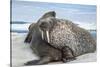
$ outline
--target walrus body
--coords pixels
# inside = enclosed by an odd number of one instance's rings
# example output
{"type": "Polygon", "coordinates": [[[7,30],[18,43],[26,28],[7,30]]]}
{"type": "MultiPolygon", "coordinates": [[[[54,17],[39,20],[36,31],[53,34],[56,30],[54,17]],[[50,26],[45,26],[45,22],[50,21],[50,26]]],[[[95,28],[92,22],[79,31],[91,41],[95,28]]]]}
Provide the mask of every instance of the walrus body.
{"type": "Polygon", "coordinates": [[[32,65],[43,64],[47,63],[51,61],[59,60],[63,59],[62,60],[65,62],[69,60],[70,58],[72,59],[76,57],[77,56],[87,53],[94,52],[96,49],[96,43],[95,41],[90,34],[90,33],[83,29],[79,27],[75,24],[68,20],[66,20],[55,18],[56,14],[54,11],[50,11],[52,12],[49,12],[45,14],[39,19],[35,25],[31,24],[29,28],[29,32],[25,40],[25,42],[27,42],[31,44],[31,47],[36,54],[40,57],[40,60],[32,61],[29,62],[24,65],[32,65]]]}
{"type": "Polygon", "coordinates": [[[73,51],[74,52],[74,56],[78,56],[86,53],[90,53],[95,51],[96,49],[96,43],[92,36],[91,35],[88,31],[82,28],[81,28],[75,24],[71,21],[68,20],[55,18],[55,17],[56,16],[52,17],[48,16],[50,17],[40,18],[40,20],[38,22],[41,30],[45,33],[46,32],[47,37],[46,39],[44,38],[46,40],[47,40],[48,43],[54,47],[61,50],[62,48],[62,47],[66,46],[70,47],[73,51]]]}
{"type": "Polygon", "coordinates": [[[74,56],[78,56],[86,53],[90,53],[95,51],[96,49],[96,43],[94,39],[92,37],[89,32],[84,29],[83,29],[79,27],[75,24],[68,20],[66,20],[58,19],[56,24],[55,25],[49,33],[50,37],[49,36],[50,40],[49,38],[50,42],[49,43],[53,46],[57,48],[62,49],[62,47],[66,46],[70,47],[73,51],[74,52],[74,56]]]}

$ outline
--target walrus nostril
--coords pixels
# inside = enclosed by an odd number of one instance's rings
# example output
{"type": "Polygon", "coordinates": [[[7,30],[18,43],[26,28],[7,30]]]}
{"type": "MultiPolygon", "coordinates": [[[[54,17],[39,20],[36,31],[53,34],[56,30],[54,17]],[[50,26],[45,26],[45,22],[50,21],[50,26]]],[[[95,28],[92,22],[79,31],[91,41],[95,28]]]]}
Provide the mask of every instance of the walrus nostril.
{"type": "Polygon", "coordinates": [[[47,22],[41,22],[40,26],[46,26],[47,24],[47,22]]]}
{"type": "Polygon", "coordinates": [[[40,27],[45,27],[46,23],[45,22],[41,22],[40,27]]]}

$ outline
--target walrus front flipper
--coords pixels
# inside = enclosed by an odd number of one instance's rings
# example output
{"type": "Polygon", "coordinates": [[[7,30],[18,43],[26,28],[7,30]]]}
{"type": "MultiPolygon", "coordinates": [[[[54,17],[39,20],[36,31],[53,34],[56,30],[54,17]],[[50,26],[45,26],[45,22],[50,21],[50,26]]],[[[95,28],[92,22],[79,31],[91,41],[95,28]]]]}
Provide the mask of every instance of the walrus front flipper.
{"type": "Polygon", "coordinates": [[[24,64],[25,65],[27,66],[36,64],[36,63],[40,61],[38,60],[33,60],[31,61],[30,61],[24,64]]]}
{"type": "Polygon", "coordinates": [[[24,65],[28,66],[33,65],[41,65],[49,63],[51,60],[51,58],[49,57],[44,57],[39,60],[33,60],[26,63],[24,65]]]}
{"type": "Polygon", "coordinates": [[[72,50],[72,49],[67,46],[66,46],[62,48],[62,60],[64,63],[67,62],[71,61],[76,59],[72,50]]]}
{"type": "Polygon", "coordinates": [[[29,31],[24,41],[26,43],[30,43],[32,39],[32,33],[33,32],[29,31]]]}

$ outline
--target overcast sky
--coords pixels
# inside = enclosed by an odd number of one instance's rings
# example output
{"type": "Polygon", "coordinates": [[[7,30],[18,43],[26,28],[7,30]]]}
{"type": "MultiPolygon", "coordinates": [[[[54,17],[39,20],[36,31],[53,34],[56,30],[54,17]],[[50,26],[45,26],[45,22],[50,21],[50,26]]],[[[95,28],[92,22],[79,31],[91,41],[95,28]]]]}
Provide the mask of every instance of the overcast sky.
{"type": "Polygon", "coordinates": [[[60,18],[72,20],[73,22],[78,24],[82,27],[86,28],[87,29],[96,29],[96,6],[94,5],[86,5],[70,4],[65,4],[51,3],[37,2],[31,1],[33,2],[27,1],[17,1],[13,0],[12,5],[12,21],[21,21],[30,22],[34,22],[38,20],[45,12],[52,11],[52,10],[56,12],[57,14],[57,18],[60,18]]]}

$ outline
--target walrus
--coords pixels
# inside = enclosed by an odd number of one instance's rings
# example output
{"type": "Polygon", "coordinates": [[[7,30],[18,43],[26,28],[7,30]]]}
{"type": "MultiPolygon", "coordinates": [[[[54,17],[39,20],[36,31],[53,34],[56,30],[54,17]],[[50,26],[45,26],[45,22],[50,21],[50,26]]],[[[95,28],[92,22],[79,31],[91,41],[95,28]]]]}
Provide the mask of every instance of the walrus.
{"type": "MultiPolygon", "coordinates": [[[[56,48],[51,45],[49,45],[51,44],[47,42],[46,37],[47,37],[45,33],[44,35],[40,28],[40,23],[39,24],[38,22],[34,24],[33,22],[29,27],[29,31],[27,36],[24,42],[30,43],[31,45],[30,46],[35,54],[41,58],[38,60],[34,60],[26,62],[24,65],[37,65],[46,64],[50,62],[59,61],[67,62],[73,60],[75,60],[76,59],[73,54],[73,52],[70,47],[66,46],[66,49],[65,46],[61,49],[63,50],[60,50],[56,48]]],[[[49,15],[48,12],[45,16],[44,14],[44,18],[47,17],[55,17],[54,13],[53,12],[49,12],[49,15]]]]}
{"type": "Polygon", "coordinates": [[[39,26],[42,32],[43,37],[42,37],[46,42],[46,39],[48,43],[51,43],[49,44],[56,48],[62,50],[63,47],[66,46],[70,47],[72,50],[75,57],[79,56],[83,54],[94,52],[96,49],[96,42],[88,31],[80,27],[76,24],[69,20],[61,19],[56,18],[56,14],[55,11],[52,11],[52,14],[54,14],[54,17],[48,15],[50,15],[50,13],[48,12],[41,17],[43,18],[40,18],[38,22],[39,24],[39,26]],[[44,17],[46,14],[48,17],[44,17]],[[44,34],[46,34],[46,37],[44,37],[44,34]]]}

